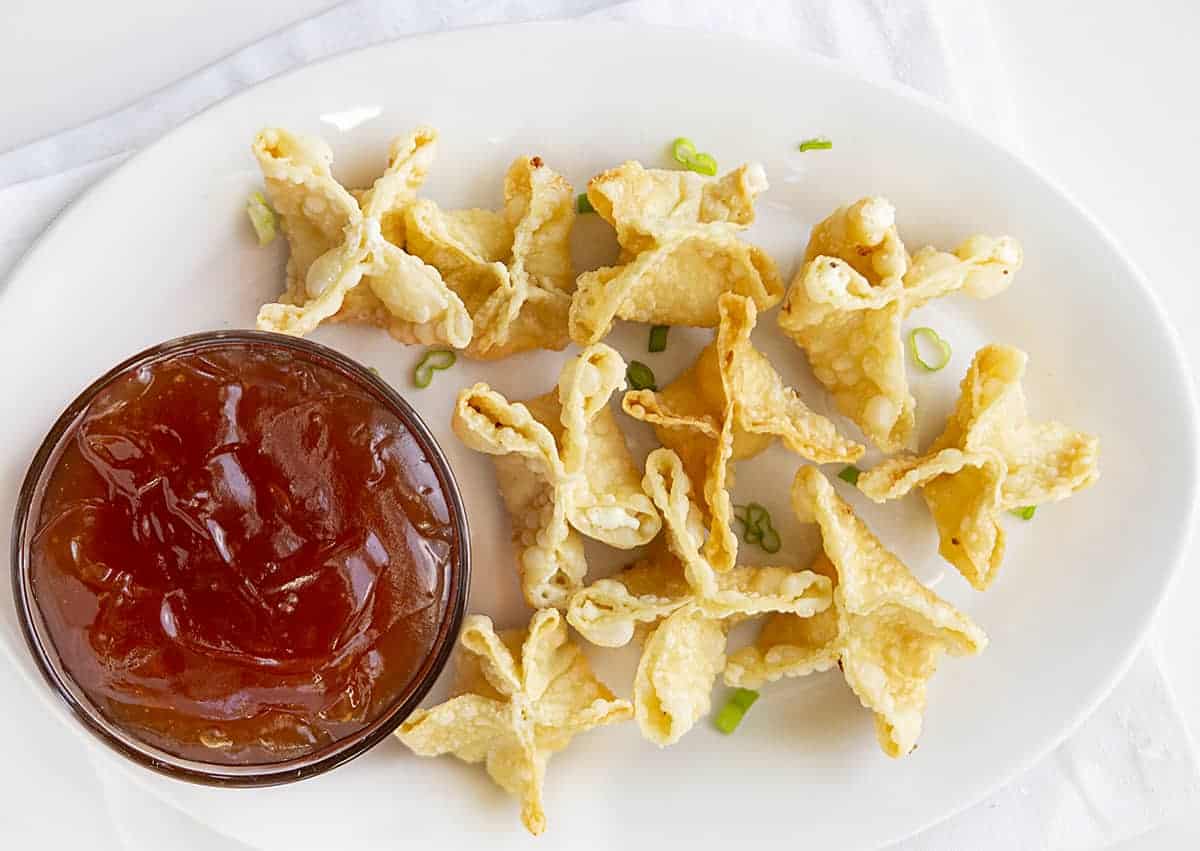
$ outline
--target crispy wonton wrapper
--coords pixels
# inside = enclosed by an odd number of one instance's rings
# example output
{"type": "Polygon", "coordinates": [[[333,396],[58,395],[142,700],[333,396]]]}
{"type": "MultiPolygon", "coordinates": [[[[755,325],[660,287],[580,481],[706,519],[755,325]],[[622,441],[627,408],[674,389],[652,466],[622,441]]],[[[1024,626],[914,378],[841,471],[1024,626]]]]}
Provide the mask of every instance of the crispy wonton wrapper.
{"type": "Polygon", "coordinates": [[[814,228],[803,265],[790,286],[778,320],[781,328],[805,351],[816,377],[828,388],[841,412],[860,426],[866,436],[886,453],[910,447],[915,432],[915,402],[908,390],[901,326],[907,314],[931,300],[961,290],[982,299],[1004,291],[1023,262],[1020,245],[1010,237],[970,236],[952,254],[925,247],[909,258],[895,226],[895,209],[883,198],[866,198],[838,210],[814,228]]]}
{"type": "Polygon", "coordinates": [[[450,754],[470,763],[484,762],[488,773],[497,784],[521,801],[521,820],[532,835],[542,834],[546,823],[542,800],[545,771],[550,755],[564,749],[576,734],[631,718],[631,704],[616,697],[593,673],[580,648],[569,640],[566,622],[558,611],[551,609],[535,612],[526,630],[497,634],[489,618],[478,615],[467,616],[460,634],[457,659],[459,682],[457,696],[433,708],[416,710],[395,732],[399,739],[419,756],[431,757],[450,754]]]}
{"type": "MultiPolygon", "coordinates": [[[[561,175],[544,165],[540,157],[521,157],[510,166],[505,181],[505,206],[499,213],[478,209],[443,211],[431,200],[419,199],[405,209],[406,249],[438,270],[448,285],[464,302],[475,327],[467,355],[494,360],[518,352],[540,348],[560,350],[568,343],[567,318],[574,288],[574,274],[568,241],[576,213],[573,188],[561,175]]],[[[396,327],[393,332],[401,339],[422,343],[420,328],[396,327]]]]}
{"type": "Polygon", "coordinates": [[[460,392],[452,418],[452,428],[468,447],[494,456],[498,482],[511,518],[525,600],[534,608],[565,606],[571,594],[580,587],[587,568],[578,532],[623,550],[649,543],[657,534],[662,523],[649,497],[643,492],[637,468],[608,403],[611,393],[624,387],[626,366],[618,353],[605,344],[592,345],[564,365],[556,390],[524,403],[513,403],[481,382],[460,392]]]}
{"type": "Polygon", "coordinates": [[[761,310],[775,305],[783,294],[783,283],[773,262],[763,250],[742,241],[738,234],[754,221],[754,198],[768,187],[761,165],[744,165],[716,180],[689,171],[649,170],[632,161],[591,178],[586,194],[596,212],[614,227],[621,250],[619,265],[582,273],[570,311],[570,337],[582,346],[605,338],[617,318],[659,324],[710,327],[718,325],[717,298],[723,293],[734,292],[752,299],[761,310]]]}
{"type": "Polygon", "coordinates": [[[755,456],[777,438],[798,455],[817,463],[854,463],[863,453],[864,447],[841,436],[831,421],[810,410],[792,388],[786,386],[767,358],[749,341],[758,316],[753,300],[730,292],[719,299],[720,321],[716,340],[703,350],[693,365],[662,391],[629,391],[623,398],[623,410],[635,418],[653,424],[661,444],[676,451],[693,481],[704,483],[705,503],[713,521],[704,554],[718,572],[730,569],[736,561],[737,543],[732,527],[732,503],[728,493],[733,484],[732,461],[755,456]]]}
{"type": "Polygon", "coordinates": [[[815,467],[803,467],[797,474],[792,495],[794,509],[802,519],[811,519],[820,525],[824,552],[813,568],[835,578],[833,608],[807,620],[779,614],[769,620],[754,643],[729,657],[724,678],[731,685],[752,688],[784,676],[800,676],[841,663],[845,679],[865,707],[874,712],[878,740],[888,756],[899,757],[911,751],[919,737],[926,700],[926,686],[943,654],[975,655],[987,645],[986,635],[966,616],[921,584],[893,554],[888,552],[815,467]]]}
{"type": "Polygon", "coordinates": [[[831,586],[828,578],[786,567],[737,567],[725,573],[716,573],[701,553],[704,536],[702,514],[690,497],[691,484],[678,456],[669,449],[657,449],[648,456],[643,486],[664,518],[665,547],[658,543],[649,556],[609,579],[599,580],[573,595],[566,618],[588,640],[605,647],[622,646],[632,639],[638,627],[654,626],[643,649],[634,684],[634,713],[644,737],[661,746],[673,744],[709,711],[712,684],[724,666],[727,625],[739,619],[770,612],[786,612],[800,619],[811,617],[831,605],[831,586]]]}
{"type": "Polygon", "coordinates": [[[939,552],[978,590],[985,590],[993,580],[1004,555],[1005,535],[1000,520],[1005,511],[1061,500],[1098,480],[1098,438],[1055,422],[1033,423],[1028,416],[1021,384],[1027,359],[1024,353],[1012,347],[991,345],[978,351],[961,385],[961,396],[942,434],[923,456],[901,456],[889,459],[859,477],[858,486],[871,500],[882,502],[903,496],[919,486],[939,530],[939,552]]]}
{"type": "Polygon", "coordinates": [[[336,181],[331,174],[332,151],[320,138],[299,136],[277,128],[262,130],[252,146],[263,174],[269,201],[278,214],[290,248],[285,289],[278,303],[264,305],[258,314],[257,328],[300,336],[312,332],[323,320],[367,322],[394,331],[405,329],[406,338],[461,348],[472,339],[472,323],[467,310],[436,269],[404,250],[404,230],[396,223],[413,201],[432,161],[437,133],[423,126],[392,144],[386,171],[359,200],[336,181]]]}

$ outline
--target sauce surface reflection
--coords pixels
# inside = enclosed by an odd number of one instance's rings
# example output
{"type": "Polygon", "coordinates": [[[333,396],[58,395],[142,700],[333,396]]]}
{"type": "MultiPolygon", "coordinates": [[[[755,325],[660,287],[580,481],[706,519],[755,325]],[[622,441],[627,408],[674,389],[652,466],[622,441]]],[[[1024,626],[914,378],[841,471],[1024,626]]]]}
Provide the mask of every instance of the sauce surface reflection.
{"type": "Polygon", "coordinates": [[[307,754],[366,727],[407,687],[430,654],[449,609],[450,574],[459,546],[446,491],[417,437],[382,400],[336,370],[299,352],[233,342],[168,357],[125,373],[98,394],[67,437],[48,477],[30,548],[31,581],[36,602],[65,669],[107,718],[147,742],[187,759],[234,764],[273,762],[307,754]]]}

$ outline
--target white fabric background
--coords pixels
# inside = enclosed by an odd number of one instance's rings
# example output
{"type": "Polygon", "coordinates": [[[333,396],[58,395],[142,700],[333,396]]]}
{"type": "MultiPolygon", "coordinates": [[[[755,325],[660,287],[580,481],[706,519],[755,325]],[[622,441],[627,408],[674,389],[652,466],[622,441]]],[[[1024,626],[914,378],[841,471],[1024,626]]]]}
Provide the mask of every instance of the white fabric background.
{"type": "MultiPolygon", "coordinates": [[[[122,111],[0,157],[0,209],[0,276],[7,270],[59,209],[136,149],[217,99],[285,70],[345,50],[414,33],[481,24],[585,14],[660,24],[714,29],[781,42],[839,58],[871,77],[897,79],[946,101],[992,135],[1019,145],[1014,113],[983,8],[973,1],[801,0],[757,4],[647,0],[613,5],[595,0],[530,0],[523,2],[460,0],[425,6],[356,0],[266,39],[122,111]]],[[[1107,702],[1067,743],[1028,774],[979,805],[908,842],[905,848],[1098,848],[1142,832],[1193,808],[1200,798],[1190,744],[1153,657],[1145,652],[1107,702]]],[[[237,847],[121,782],[120,778],[101,768],[98,780],[117,835],[128,848],[214,848],[237,847]]]]}

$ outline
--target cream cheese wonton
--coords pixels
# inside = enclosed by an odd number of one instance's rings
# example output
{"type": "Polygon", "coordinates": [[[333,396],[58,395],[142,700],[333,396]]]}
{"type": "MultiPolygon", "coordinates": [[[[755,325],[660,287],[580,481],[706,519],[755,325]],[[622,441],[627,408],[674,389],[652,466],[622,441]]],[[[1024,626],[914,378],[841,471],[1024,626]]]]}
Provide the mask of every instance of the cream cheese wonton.
{"type": "MultiPolygon", "coordinates": [[[[416,386],[454,363],[454,352],[485,361],[578,344],[544,394],[518,402],[484,382],[462,387],[452,410],[452,430],[467,447],[492,457],[499,491],[510,516],[515,563],[510,567],[492,557],[475,569],[510,570],[531,612],[528,623],[498,631],[486,615],[469,616],[460,634],[455,696],[409,717],[396,734],[416,754],[482,763],[495,782],[521,801],[522,824],[536,835],[547,825],[542,796],[549,757],[584,731],[628,720],[658,748],[676,743],[710,712],[715,682],[744,690],[836,668],[872,716],[882,752],[900,758],[917,746],[931,679],[942,657],[978,655],[989,642],[980,626],[929,588],[876,537],[819,466],[837,464],[834,473],[880,504],[919,489],[938,532],[940,554],[979,592],[995,583],[1004,554],[1006,515],[1070,496],[1098,478],[1098,438],[1061,424],[1031,420],[1022,387],[1027,355],[1007,345],[988,345],[976,352],[942,435],[916,452],[917,406],[908,384],[903,328],[912,310],[958,292],[982,300],[1005,294],[1022,266],[1022,247],[1011,236],[971,235],[950,251],[925,246],[910,254],[899,233],[896,209],[883,197],[866,197],[836,210],[813,227],[800,265],[787,290],[773,258],[745,238],[768,182],[763,166],[750,162],[717,177],[715,161],[681,138],[674,147],[683,170],[653,169],[631,160],[594,176],[581,196],[537,154],[517,157],[498,190],[498,209],[444,209],[421,192],[435,160],[436,131],[421,126],[392,143],[382,174],[365,190],[348,190],[332,176],[332,151],[322,140],[272,128],[261,131],[252,147],[289,249],[283,292],[257,314],[259,329],[304,336],[329,321],[382,327],[399,342],[439,347],[416,386]],[[797,518],[820,530],[817,558],[756,565],[749,544],[773,553],[782,545],[762,505],[734,506],[730,493],[737,465],[778,441],[796,466],[790,501],[797,518]],[[618,321],[651,323],[651,353],[666,346],[667,325],[712,329],[712,339],[683,372],[657,389],[650,369],[603,342],[618,321]],[[822,400],[803,398],[752,340],[760,315],[783,302],[772,326],[792,340],[841,417],[824,416],[822,400]],[[615,264],[576,272],[569,247],[576,213],[595,213],[613,229],[619,250],[615,264]],[[569,627],[596,649],[640,643],[639,663],[623,699],[597,678],[569,627]],[[626,566],[610,576],[590,575],[584,540],[630,552],[626,566]],[[660,445],[641,464],[627,445],[623,422],[649,423],[660,445]],[[762,619],[751,644],[728,647],[732,625],[762,619]],[[886,456],[861,474],[856,467],[870,445],[886,456]]],[[[715,723],[730,732],[755,695],[740,691],[715,723]]]]}

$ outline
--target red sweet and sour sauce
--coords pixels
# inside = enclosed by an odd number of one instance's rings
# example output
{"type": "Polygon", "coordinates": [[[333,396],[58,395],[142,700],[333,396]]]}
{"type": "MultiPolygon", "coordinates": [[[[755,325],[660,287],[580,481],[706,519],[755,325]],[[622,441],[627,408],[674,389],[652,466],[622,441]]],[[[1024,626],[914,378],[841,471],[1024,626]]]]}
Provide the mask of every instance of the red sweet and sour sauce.
{"type": "Polygon", "coordinates": [[[117,377],[93,399],[68,435],[47,479],[28,550],[32,593],[63,667],[101,713],[128,733],[177,757],[236,765],[276,762],[315,752],[370,725],[408,687],[429,658],[451,605],[451,571],[461,548],[446,486],[419,439],[376,392],[317,358],[283,347],[230,341],[150,361],[117,377]]]}

